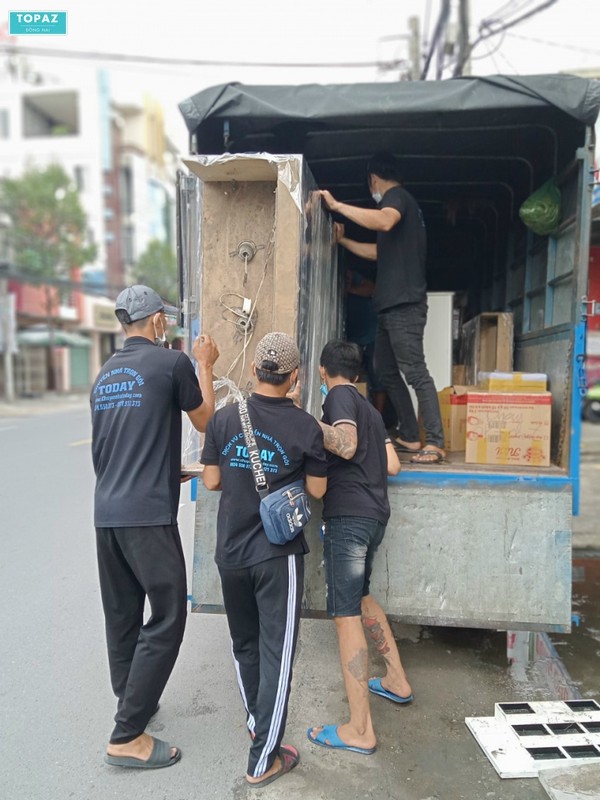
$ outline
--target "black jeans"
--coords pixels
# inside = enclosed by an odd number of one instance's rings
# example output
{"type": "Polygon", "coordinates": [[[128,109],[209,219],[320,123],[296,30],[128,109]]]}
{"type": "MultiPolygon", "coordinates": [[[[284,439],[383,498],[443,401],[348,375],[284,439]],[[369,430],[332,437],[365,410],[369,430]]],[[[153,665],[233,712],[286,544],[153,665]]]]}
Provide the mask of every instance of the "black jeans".
{"type": "Polygon", "coordinates": [[[403,304],[379,313],[375,347],[375,367],[383,385],[389,396],[398,417],[398,432],[401,439],[407,442],[419,442],[419,429],[412,402],[405,380],[415,391],[425,430],[426,444],[444,448],[444,436],[436,388],[426,366],[423,345],[424,330],[427,319],[427,302],[423,301],[415,304],[403,304]]]}
{"type": "Polygon", "coordinates": [[[185,562],[177,525],[96,529],[97,552],[101,593],[105,619],[107,645],[112,687],[119,701],[111,743],[124,744],[142,734],[155,709],[175,663],[183,636],[187,613],[187,595],[185,562]],[[150,605],[151,615],[145,624],[143,619],[146,596],[150,605]]]}

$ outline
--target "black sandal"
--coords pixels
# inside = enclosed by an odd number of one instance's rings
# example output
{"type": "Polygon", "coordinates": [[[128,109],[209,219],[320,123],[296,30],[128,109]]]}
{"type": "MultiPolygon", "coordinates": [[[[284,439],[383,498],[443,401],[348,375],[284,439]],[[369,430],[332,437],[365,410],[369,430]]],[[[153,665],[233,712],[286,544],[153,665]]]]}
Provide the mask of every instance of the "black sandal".
{"type": "Polygon", "coordinates": [[[445,458],[443,454],[437,450],[425,447],[417,452],[410,460],[411,463],[428,465],[429,464],[439,464],[444,462],[445,458]]]}

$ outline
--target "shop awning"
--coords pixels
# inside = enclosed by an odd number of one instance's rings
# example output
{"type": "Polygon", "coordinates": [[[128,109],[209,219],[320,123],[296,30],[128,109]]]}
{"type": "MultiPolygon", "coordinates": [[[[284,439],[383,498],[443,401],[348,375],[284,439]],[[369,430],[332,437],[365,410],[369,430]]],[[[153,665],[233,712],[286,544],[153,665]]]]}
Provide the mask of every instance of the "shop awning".
{"type": "MultiPolygon", "coordinates": [[[[22,330],[17,333],[17,342],[20,347],[47,347],[51,345],[51,338],[48,326],[36,326],[28,329],[22,330]]],[[[60,329],[54,329],[54,346],[84,347],[91,347],[91,342],[89,338],[76,332],[67,331],[60,329]]]]}

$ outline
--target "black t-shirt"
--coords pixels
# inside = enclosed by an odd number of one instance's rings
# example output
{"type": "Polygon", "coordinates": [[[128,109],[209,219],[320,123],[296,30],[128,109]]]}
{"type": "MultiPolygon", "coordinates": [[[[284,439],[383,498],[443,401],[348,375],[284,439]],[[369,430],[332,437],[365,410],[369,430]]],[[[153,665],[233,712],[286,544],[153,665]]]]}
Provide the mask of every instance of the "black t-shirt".
{"type": "Polygon", "coordinates": [[[357,448],[354,456],[348,460],[328,452],[328,481],[324,504],[323,517],[354,516],[375,519],[385,524],[389,520],[390,510],[387,493],[387,462],[386,445],[387,435],[381,415],[359,392],[353,384],[342,384],[333,387],[327,395],[323,407],[323,422],[334,427],[341,423],[355,425],[357,429],[357,448]]]}
{"type": "MultiPolygon", "coordinates": [[[[309,552],[303,533],[284,546],[270,544],[263,529],[259,509],[260,500],[251,471],[237,404],[231,404],[217,411],[208,425],[201,460],[206,465],[220,466],[222,491],[217,520],[217,540],[215,560],[221,568],[238,568],[247,567],[275,557],[309,552]]],[[[328,472],[321,428],[313,417],[293,404],[290,398],[276,398],[253,393],[248,401],[248,409],[270,490],[303,478],[306,474],[317,477],[325,477],[328,472]]]]}
{"type": "Polygon", "coordinates": [[[181,412],[195,409],[202,404],[202,394],[191,361],[185,353],[160,347],[144,337],[128,337],[122,350],[115,353],[103,366],[93,386],[90,397],[92,416],[92,457],[97,480],[95,495],[95,527],[127,527],[176,524],[179,503],[181,470],[181,412]]]}
{"type": "Polygon", "coordinates": [[[412,195],[398,185],[389,189],[382,198],[380,208],[393,208],[400,212],[401,220],[389,231],[377,232],[377,279],[373,300],[375,309],[378,313],[400,304],[422,302],[426,297],[426,230],[421,210],[412,195]]]}

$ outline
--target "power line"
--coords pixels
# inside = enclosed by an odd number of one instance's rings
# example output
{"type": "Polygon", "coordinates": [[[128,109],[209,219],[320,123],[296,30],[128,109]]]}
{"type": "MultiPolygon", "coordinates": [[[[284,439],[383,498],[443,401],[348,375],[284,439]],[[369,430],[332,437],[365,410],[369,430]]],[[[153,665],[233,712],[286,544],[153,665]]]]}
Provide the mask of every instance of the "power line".
{"type": "Polygon", "coordinates": [[[157,56],[135,55],[95,51],[86,51],[28,46],[0,44],[0,52],[9,55],[24,55],[53,58],[59,58],[83,60],[110,61],[125,63],[167,66],[206,67],[242,67],[275,68],[379,68],[389,65],[376,61],[366,62],[274,62],[224,61],[205,59],[189,59],[157,56]]]}
{"type": "Polygon", "coordinates": [[[481,34],[480,39],[502,32],[534,16],[555,4],[559,0],[546,0],[544,2],[513,20],[505,23],[498,28],[493,29],[492,24],[498,21],[491,19],[484,19],[480,25],[480,32],[483,28],[484,33],[481,34]]]}
{"type": "Polygon", "coordinates": [[[450,0],[442,0],[442,4],[431,42],[428,51],[420,78],[422,80],[426,79],[430,64],[437,47],[444,34],[450,13],[450,0]]]}
{"type": "Polygon", "coordinates": [[[532,3],[534,0],[511,0],[489,15],[488,19],[496,21],[502,21],[502,17],[506,18],[518,13],[532,3]]]}
{"type": "Polygon", "coordinates": [[[507,36],[525,41],[529,41],[547,46],[555,47],[567,50],[571,50],[582,53],[600,56],[600,50],[595,50],[574,45],[551,41],[534,37],[530,37],[513,33],[506,33],[507,36]]]}
{"type": "Polygon", "coordinates": [[[492,61],[497,72],[500,72],[500,69],[497,63],[495,58],[495,54],[499,47],[497,47],[490,51],[490,44],[486,41],[483,42],[488,52],[486,57],[490,57],[492,61]]]}
{"type": "MultiPolygon", "coordinates": [[[[486,39],[483,40],[483,44],[485,44],[487,51],[486,55],[476,56],[471,56],[471,60],[474,61],[482,60],[493,56],[502,46],[507,35],[504,31],[500,35],[500,39],[494,48],[490,51],[490,45],[486,39]]],[[[497,70],[499,68],[494,60],[494,64],[497,70]]]]}
{"type": "Polygon", "coordinates": [[[468,57],[476,46],[483,41],[507,30],[534,16],[555,4],[559,0],[546,0],[529,11],[510,21],[496,27],[498,20],[494,20],[489,18],[482,21],[479,27],[480,33],[479,37],[471,44],[462,58],[457,59],[453,75],[456,77],[462,75],[462,71],[468,57]]]}
{"type": "Polygon", "coordinates": [[[508,66],[515,74],[519,74],[519,70],[514,66],[502,51],[501,50],[498,54],[500,58],[502,58],[504,61],[508,66]]]}

